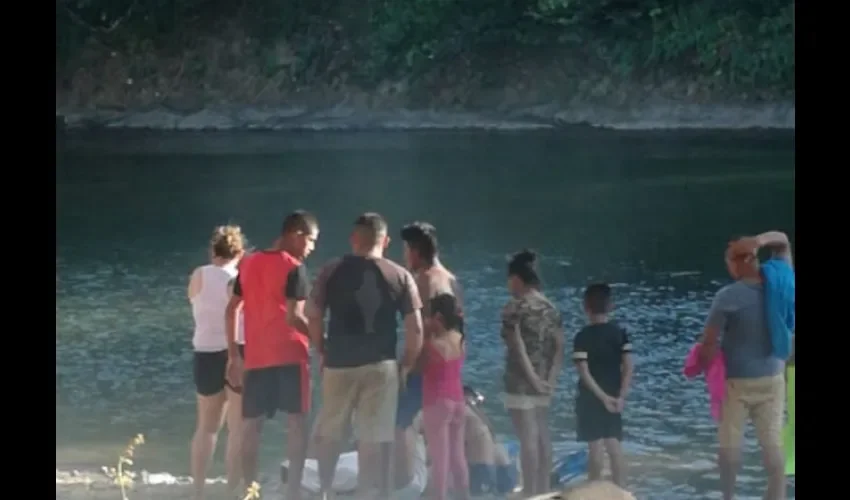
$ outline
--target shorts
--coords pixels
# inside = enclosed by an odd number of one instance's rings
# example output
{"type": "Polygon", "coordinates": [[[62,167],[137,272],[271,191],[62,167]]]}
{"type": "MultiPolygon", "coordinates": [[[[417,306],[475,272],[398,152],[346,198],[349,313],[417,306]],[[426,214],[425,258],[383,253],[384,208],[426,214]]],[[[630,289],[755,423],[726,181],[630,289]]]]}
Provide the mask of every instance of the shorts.
{"type": "Polygon", "coordinates": [[[226,371],[228,359],[228,354],[226,350],[214,352],[194,352],[193,361],[193,377],[197,393],[202,396],[213,396],[220,393],[226,386],[239,393],[240,389],[234,389],[226,380],[226,371]]]}
{"type": "Polygon", "coordinates": [[[316,421],[315,432],[316,436],[332,440],[341,440],[345,435],[351,422],[352,413],[357,414],[354,422],[355,434],[360,442],[375,443],[389,443],[394,441],[399,389],[398,367],[396,360],[387,360],[357,367],[337,368],[324,367],[322,378],[322,404],[316,421]]]}
{"type": "Polygon", "coordinates": [[[518,481],[518,470],[515,464],[502,465],[500,466],[489,464],[469,464],[468,468],[469,474],[470,494],[474,495],[493,494],[504,495],[511,492],[516,488],[518,481]]]}
{"type": "Polygon", "coordinates": [[[532,410],[536,408],[544,408],[550,406],[551,396],[541,395],[531,395],[503,393],[501,397],[504,405],[507,410],[532,410]]]}
{"type": "Polygon", "coordinates": [[[407,383],[405,389],[399,394],[398,399],[396,418],[396,427],[401,430],[409,428],[413,423],[416,416],[422,409],[422,378],[421,374],[410,374],[407,379],[407,383]]]}
{"type": "Polygon", "coordinates": [[[747,416],[752,420],[761,447],[782,447],[786,392],[784,374],[779,374],[774,376],[746,379],[726,379],[726,396],[722,408],[719,429],[719,443],[721,448],[740,448],[747,416]]]}
{"type": "Polygon", "coordinates": [[[310,380],[308,363],[302,363],[244,370],[242,409],[243,418],[250,419],[262,417],[272,418],[278,410],[291,414],[305,414],[309,412],[310,402],[310,380]]]}
{"type": "Polygon", "coordinates": [[[606,439],[611,439],[622,440],[622,415],[619,413],[612,413],[607,410],[602,403],[597,400],[586,400],[578,399],[576,404],[577,440],[583,442],[591,442],[606,439]]]}

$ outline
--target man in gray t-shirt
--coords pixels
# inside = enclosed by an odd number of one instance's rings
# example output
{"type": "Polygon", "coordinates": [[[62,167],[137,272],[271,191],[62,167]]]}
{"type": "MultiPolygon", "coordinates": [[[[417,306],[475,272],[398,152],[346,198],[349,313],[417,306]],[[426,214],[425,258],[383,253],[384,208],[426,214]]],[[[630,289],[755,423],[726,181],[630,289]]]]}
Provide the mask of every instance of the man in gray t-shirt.
{"type": "Polygon", "coordinates": [[[719,429],[719,461],[724,500],[731,500],[733,496],[744,426],[747,416],[753,421],[769,477],[766,500],[785,499],[784,455],[782,449],[782,432],[785,404],[784,360],[774,357],[766,317],[764,291],[757,253],[763,247],[770,249],[774,258],[782,258],[791,263],[790,245],[786,235],[779,232],[767,232],[754,237],[746,237],[730,243],[726,253],[726,263],[730,274],[736,281],[717,292],[709,312],[702,339],[702,353],[704,363],[714,357],[719,347],[725,359],[727,383],[726,392],[719,429]]]}

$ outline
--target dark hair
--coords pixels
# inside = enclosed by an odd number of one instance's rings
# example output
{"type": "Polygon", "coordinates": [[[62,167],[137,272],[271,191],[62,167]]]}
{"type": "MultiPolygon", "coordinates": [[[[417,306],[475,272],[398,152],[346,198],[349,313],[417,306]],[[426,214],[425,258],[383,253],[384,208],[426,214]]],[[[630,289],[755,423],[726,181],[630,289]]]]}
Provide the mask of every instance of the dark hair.
{"type": "Polygon", "coordinates": [[[463,337],[463,319],[459,309],[456,297],[450,294],[443,293],[437,295],[430,300],[430,308],[432,317],[439,313],[442,317],[443,323],[446,329],[455,330],[459,331],[463,337]]]}
{"type": "Polygon", "coordinates": [[[508,264],[508,276],[516,276],[525,284],[531,286],[536,286],[540,284],[540,278],[537,269],[536,263],[537,257],[535,252],[529,249],[525,249],[515,254],[514,254],[508,264]]]}
{"type": "Polygon", "coordinates": [[[422,259],[429,263],[433,263],[434,259],[438,253],[438,243],[436,229],[431,223],[417,221],[403,227],[400,233],[401,238],[409,247],[417,252],[422,259]]]}
{"type": "Polygon", "coordinates": [[[314,232],[318,227],[318,222],[316,217],[312,214],[304,210],[296,210],[290,214],[284,219],[281,232],[283,234],[294,233],[292,232],[310,233],[314,232]]]}
{"type": "Polygon", "coordinates": [[[362,234],[376,241],[380,235],[384,235],[387,233],[388,227],[386,220],[379,214],[374,212],[368,212],[359,216],[354,223],[355,229],[361,231],[362,234]]]}
{"type": "Polygon", "coordinates": [[[471,404],[475,405],[480,403],[484,401],[484,396],[472,387],[468,385],[464,385],[463,390],[465,398],[471,400],[471,404]]]}
{"type": "Polygon", "coordinates": [[[596,283],[588,286],[584,293],[584,307],[592,314],[605,314],[610,312],[612,304],[611,293],[611,287],[605,283],[596,283]]]}
{"type": "Polygon", "coordinates": [[[480,419],[487,429],[490,435],[490,438],[495,441],[495,435],[492,423],[485,413],[480,409],[480,405],[485,399],[483,395],[468,385],[463,386],[464,395],[467,401],[466,402],[468,406],[476,416],[480,419]]]}

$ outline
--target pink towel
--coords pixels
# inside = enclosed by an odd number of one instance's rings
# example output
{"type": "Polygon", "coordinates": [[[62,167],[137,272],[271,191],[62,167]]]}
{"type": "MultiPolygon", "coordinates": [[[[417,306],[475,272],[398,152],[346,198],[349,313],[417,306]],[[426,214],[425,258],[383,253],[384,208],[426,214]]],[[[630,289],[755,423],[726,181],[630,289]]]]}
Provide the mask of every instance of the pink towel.
{"type": "Polygon", "coordinates": [[[697,343],[690,351],[685,360],[684,375],[688,378],[694,378],[704,372],[710,398],[710,407],[711,413],[715,421],[719,421],[723,402],[725,398],[725,361],[721,352],[717,354],[706,369],[699,360],[699,355],[702,345],[697,343]]]}

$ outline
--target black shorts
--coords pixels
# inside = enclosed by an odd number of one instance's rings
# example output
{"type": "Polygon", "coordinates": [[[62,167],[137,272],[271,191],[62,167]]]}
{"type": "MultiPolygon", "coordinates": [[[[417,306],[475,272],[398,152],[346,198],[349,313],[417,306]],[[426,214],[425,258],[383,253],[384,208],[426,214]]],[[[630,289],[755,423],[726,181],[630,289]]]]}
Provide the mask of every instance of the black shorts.
{"type": "Polygon", "coordinates": [[[611,439],[622,440],[622,416],[618,413],[612,413],[607,410],[602,403],[596,400],[586,401],[579,399],[576,405],[577,435],[577,440],[583,442],[591,442],[603,439],[611,439]]]}
{"type": "MultiPolygon", "coordinates": [[[[194,352],[193,369],[193,376],[197,394],[204,396],[212,396],[221,392],[226,386],[235,392],[240,393],[242,388],[233,388],[226,380],[226,371],[228,359],[228,352],[225,350],[214,352],[194,352]]],[[[241,354],[242,346],[239,346],[241,354]]]]}
{"type": "Polygon", "coordinates": [[[310,393],[310,381],[307,363],[245,370],[242,391],[243,396],[242,407],[243,418],[273,417],[278,410],[292,414],[305,414],[309,411],[310,393]]]}
{"type": "Polygon", "coordinates": [[[228,354],[226,350],[215,352],[194,352],[193,373],[197,393],[202,396],[211,396],[220,393],[225,388],[225,376],[228,358],[228,354]]]}

